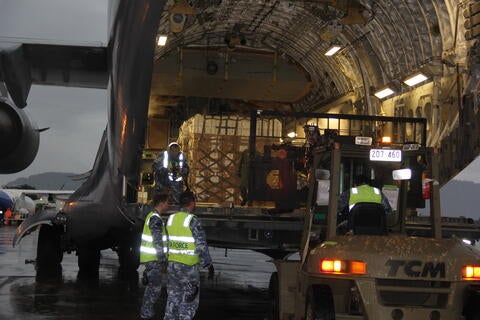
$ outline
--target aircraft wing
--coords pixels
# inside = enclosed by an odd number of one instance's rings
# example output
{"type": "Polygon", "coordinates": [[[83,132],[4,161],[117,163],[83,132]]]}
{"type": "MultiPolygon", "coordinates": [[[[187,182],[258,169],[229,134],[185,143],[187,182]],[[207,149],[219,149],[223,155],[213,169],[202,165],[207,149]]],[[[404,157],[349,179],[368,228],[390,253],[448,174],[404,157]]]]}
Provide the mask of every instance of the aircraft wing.
{"type": "Polygon", "coordinates": [[[25,199],[32,195],[43,196],[48,196],[49,198],[56,199],[61,201],[65,201],[75,191],[71,190],[46,190],[24,189],[0,189],[0,191],[10,197],[13,203],[16,203],[20,201],[19,206],[25,206],[25,199]]]}
{"type": "Polygon", "coordinates": [[[47,190],[27,189],[0,189],[0,190],[12,195],[18,196],[22,194],[27,194],[46,195],[50,194],[53,195],[68,195],[74,193],[74,191],[72,190],[47,190]]]}
{"type": "Polygon", "coordinates": [[[21,42],[26,39],[0,38],[0,81],[4,83],[13,100],[18,107],[26,107],[26,101],[31,84],[95,88],[106,89],[108,81],[107,47],[99,43],[87,43],[79,44],[61,43],[55,44],[29,43],[21,42]]]}
{"type": "Polygon", "coordinates": [[[107,69],[107,47],[87,46],[49,45],[41,44],[23,44],[26,56],[30,63],[32,80],[34,84],[83,87],[106,89],[108,80],[107,69]]]}
{"type": "Polygon", "coordinates": [[[62,195],[67,195],[72,194],[75,192],[72,190],[32,190],[24,189],[26,190],[21,190],[23,193],[28,194],[37,194],[41,195],[43,194],[62,195]]]}

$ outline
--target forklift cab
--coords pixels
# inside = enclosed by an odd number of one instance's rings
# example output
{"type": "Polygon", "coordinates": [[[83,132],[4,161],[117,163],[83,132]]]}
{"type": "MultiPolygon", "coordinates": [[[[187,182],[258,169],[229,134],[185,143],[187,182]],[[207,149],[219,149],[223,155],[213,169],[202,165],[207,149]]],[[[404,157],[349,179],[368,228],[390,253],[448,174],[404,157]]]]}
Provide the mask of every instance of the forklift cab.
{"type": "Polygon", "coordinates": [[[314,225],[327,225],[327,237],[345,233],[345,225],[349,226],[347,231],[357,234],[383,235],[389,232],[404,232],[404,218],[419,208],[425,207],[425,201],[422,197],[422,175],[426,170],[426,160],[431,154],[430,149],[422,147],[414,148],[384,147],[336,143],[334,148],[331,152],[331,167],[327,174],[323,169],[320,175],[316,174],[316,181],[314,189],[314,198],[311,203],[312,221],[314,225]],[[392,214],[387,214],[381,205],[370,203],[360,203],[355,205],[350,212],[345,213],[348,217],[348,224],[343,223],[343,230],[337,227],[342,224],[341,217],[338,212],[340,195],[354,186],[356,176],[367,176],[371,181],[370,185],[381,190],[383,195],[387,198],[392,210],[392,214]]]}

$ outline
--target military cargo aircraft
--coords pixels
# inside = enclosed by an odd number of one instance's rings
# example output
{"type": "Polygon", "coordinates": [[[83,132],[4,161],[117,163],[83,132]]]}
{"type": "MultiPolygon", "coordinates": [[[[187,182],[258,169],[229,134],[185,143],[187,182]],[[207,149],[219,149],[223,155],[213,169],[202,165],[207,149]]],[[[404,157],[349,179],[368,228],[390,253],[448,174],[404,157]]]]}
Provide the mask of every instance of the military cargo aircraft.
{"type": "MultiPolygon", "coordinates": [[[[30,163],[38,147],[38,139],[28,137],[36,132],[22,113],[30,85],[39,84],[106,88],[110,91],[108,121],[92,170],[86,176],[86,181],[70,198],[63,212],[46,212],[20,226],[14,244],[33,228],[40,226],[37,268],[55,268],[61,263],[63,250],[77,250],[80,271],[86,274],[98,272],[100,250],[113,247],[118,250],[121,266],[126,269],[136,269],[137,221],[137,192],[141,182],[140,165],[143,150],[150,145],[166,145],[178,135],[179,125],[194,114],[243,113],[260,110],[283,112],[313,112],[426,118],[427,145],[439,148],[441,160],[440,184],[446,183],[474,159],[480,151],[479,78],[479,6],[477,1],[432,0],[420,1],[401,0],[385,1],[355,0],[305,0],[250,1],[242,0],[180,0],[170,1],[148,0],[110,0],[109,5],[109,41],[107,47],[20,43],[1,50],[0,80],[5,84],[4,99],[0,103],[0,119],[9,129],[1,136],[24,137],[8,141],[12,150],[23,150],[24,154],[11,161],[9,153],[0,155],[1,172],[19,171],[19,162],[30,163]],[[160,133],[153,138],[149,133],[153,127],[160,133]]],[[[410,127],[396,133],[415,139],[418,133],[410,127]]]]}

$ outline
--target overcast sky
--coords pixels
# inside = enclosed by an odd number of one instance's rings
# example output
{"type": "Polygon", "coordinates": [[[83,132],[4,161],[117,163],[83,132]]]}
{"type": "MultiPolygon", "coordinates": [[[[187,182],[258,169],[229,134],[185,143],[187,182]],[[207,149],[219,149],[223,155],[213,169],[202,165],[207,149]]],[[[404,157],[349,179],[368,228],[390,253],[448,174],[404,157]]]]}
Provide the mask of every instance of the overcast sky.
{"type": "MultiPolygon", "coordinates": [[[[33,163],[25,170],[16,174],[0,175],[0,186],[18,178],[49,171],[82,173],[91,169],[100,139],[107,122],[106,90],[39,86],[32,86],[27,102],[26,111],[37,124],[39,128],[50,127],[48,131],[41,133],[39,153],[33,163]]],[[[108,0],[0,0],[0,41],[10,41],[16,38],[23,39],[27,42],[74,44],[107,45],[107,14],[108,0]]]]}
{"type": "MultiPolygon", "coordinates": [[[[30,167],[20,173],[9,175],[0,175],[0,186],[17,178],[50,171],[82,173],[91,169],[101,136],[107,122],[106,109],[107,96],[106,90],[33,86],[30,93],[26,110],[40,128],[47,127],[52,128],[41,134],[40,149],[38,155],[30,167]]],[[[49,43],[107,44],[107,14],[108,0],[0,0],[0,41],[16,38],[22,38],[49,43]]],[[[455,178],[461,180],[480,182],[480,160],[478,159],[455,178]]]]}
{"type": "Polygon", "coordinates": [[[42,40],[47,43],[55,42],[78,43],[84,42],[89,43],[105,44],[107,41],[107,16],[108,0],[0,0],[0,37],[9,37],[42,40]]]}

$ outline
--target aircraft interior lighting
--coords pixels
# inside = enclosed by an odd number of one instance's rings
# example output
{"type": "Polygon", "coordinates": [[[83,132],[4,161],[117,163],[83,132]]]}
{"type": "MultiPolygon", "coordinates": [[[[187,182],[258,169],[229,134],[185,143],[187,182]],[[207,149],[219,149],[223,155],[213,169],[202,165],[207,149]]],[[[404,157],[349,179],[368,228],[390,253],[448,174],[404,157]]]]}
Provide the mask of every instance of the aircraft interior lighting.
{"type": "Polygon", "coordinates": [[[168,39],[167,35],[160,35],[158,39],[158,46],[165,46],[167,41],[167,37],[168,39]]]}
{"type": "Polygon", "coordinates": [[[394,92],[391,88],[387,87],[385,88],[380,90],[374,93],[374,94],[377,98],[382,99],[393,94],[394,94],[394,92]]]}
{"type": "Polygon", "coordinates": [[[404,80],[404,83],[408,85],[409,86],[413,86],[418,84],[428,79],[428,77],[422,73],[418,73],[411,76],[404,80]]]}
{"type": "Polygon", "coordinates": [[[334,45],[330,47],[325,54],[327,56],[332,56],[338,52],[341,48],[341,47],[337,45],[334,45]]]}

